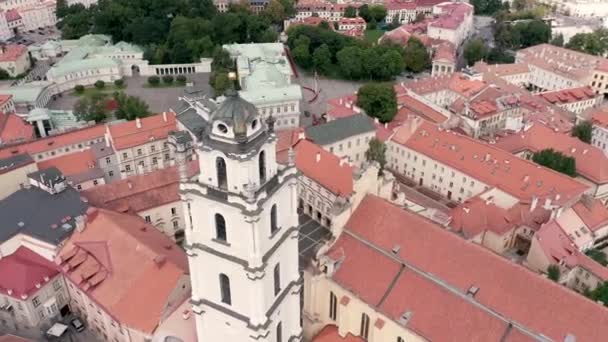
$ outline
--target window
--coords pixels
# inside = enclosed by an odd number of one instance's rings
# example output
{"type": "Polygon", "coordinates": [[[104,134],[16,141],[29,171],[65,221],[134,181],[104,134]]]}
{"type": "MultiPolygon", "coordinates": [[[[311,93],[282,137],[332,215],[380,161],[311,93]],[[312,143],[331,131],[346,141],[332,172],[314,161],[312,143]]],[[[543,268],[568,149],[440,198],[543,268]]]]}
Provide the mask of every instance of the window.
{"type": "Polygon", "coordinates": [[[259,155],[259,172],[260,184],[264,183],[266,179],[266,175],[265,156],[265,151],[261,151],[259,155]]]}
{"type": "Polygon", "coordinates": [[[274,292],[275,296],[279,293],[281,289],[280,278],[280,264],[276,263],[278,264],[274,267],[273,273],[274,279],[274,292]]]}
{"type": "Polygon", "coordinates": [[[226,304],[231,305],[231,304],[230,281],[227,275],[223,274],[219,274],[220,286],[221,298],[221,302],[226,304]]]}
{"type": "Polygon", "coordinates": [[[111,162],[111,158],[110,157],[106,157],[106,159],[105,159],[107,164],[110,164],[111,162]]]}
{"type": "Polygon", "coordinates": [[[363,313],[362,312],[361,321],[360,332],[360,336],[365,340],[369,339],[368,338],[369,330],[369,317],[367,314],[363,313]]]}
{"type": "Polygon", "coordinates": [[[276,342],[282,342],[282,324],[280,321],[277,325],[276,330],[276,342]]]}
{"type": "Polygon", "coordinates": [[[329,311],[329,318],[334,321],[337,319],[337,299],[336,295],[332,292],[330,292],[329,311]]]}
{"type": "Polygon", "coordinates": [[[128,164],[125,166],[125,170],[128,172],[132,171],[131,170],[131,168],[130,164],[128,164]]]}
{"type": "Polygon", "coordinates": [[[171,209],[171,213],[172,215],[176,215],[176,208],[174,207],[172,208],[171,209]]]}
{"type": "Polygon", "coordinates": [[[82,190],[82,187],[79,183],[77,186],[77,190],[82,190]]]}
{"type": "Polygon", "coordinates": [[[172,222],[174,229],[177,229],[179,225],[179,222],[177,221],[173,221],[173,224],[172,222]]]}
{"type": "Polygon", "coordinates": [[[405,342],[405,340],[401,337],[397,337],[397,342],[405,342]]]}
{"type": "Polygon", "coordinates": [[[168,154],[167,152],[164,156],[165,161],[166,160],[169,160],[170,158],[169,152],[168,154]]]}
{"type": "Polygon", "coordinates": [[[93,185],[98,185],[98,181],[97,180],[93,180],[93,185]]]}
{"type": "Polygon", "coordinates": [[[275,203],[271,208],[270,215],[270,226],[271,234],[277,231],[278,228],[277,223],[277,207],[275,203]]]}
{"type": "Polygon", "coordinates": [[[108,175],[110,176],[108,177],[113,177],[114,176],[114,172],[113,171],[109,171],[108,175]]]}
{"type": "Polygon", "coordinates": [[[39,299],[37,296],[32,299],[32,303],[34,307],[38,307],[41,304],[39,299]]]}
{"type": "Polygon", "coordinates": [[[220,214],[215,214],[215,219],[216,239],[218,240],[226,242],[227,241],[226,226],[224,217],[220,214]]]}
{"type": "Polygon", "coordinates": [[[158,159],[157,157],[153,157],[152,159],[152,163],[153,165],[157,165],[158,163],[158,159]]]}
{"type": "Polygon", "coordinates": [[[150,150],[151,152],[155,152],[156,151],[156,147],[157,146],[154,145],[150,146],[150,150]]]}
{"type": "Polygon", "coordinates": [[[227,177],[226,164],[223,158],[217,156],[216,161],[217,183],[217,185],[220,189],[227,190],[227,177]]]}
{"type": "Polygon", "coordinates": [[[142,149],[137,149],[137,155],[140,156],[142,155],[142,149]]]}
{"type": "Polygon", "coordinates": [[[58,279],[54,281],[53,286],[54,290],[56,291],[60,290],[62,286],[61,285],[61,281],[58,279]]]}
{"type": "Polygon", "coordinates": [[[151,218],[148,214],[146,217],[145,215],[145,221],[149,223],[151,222],[151,218]]]}

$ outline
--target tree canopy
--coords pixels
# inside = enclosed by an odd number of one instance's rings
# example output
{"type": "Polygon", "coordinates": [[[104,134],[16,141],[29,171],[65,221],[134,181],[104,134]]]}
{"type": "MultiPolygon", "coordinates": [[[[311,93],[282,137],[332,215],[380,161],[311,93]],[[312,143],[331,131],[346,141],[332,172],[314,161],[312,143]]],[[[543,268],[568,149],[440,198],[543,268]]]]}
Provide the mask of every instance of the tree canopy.
{"type": "Polygon", "coordinates": [[[408,70],[415,72],[420,72],[430,67],[431,61],[428,51],[421,41],[417,38],[413,37],[408,40],[404,51],[405,57],[405,64],[408,70]]]}
{"type": "Polygon", "coordinates": [[[493,15],[503,7],[501,0],[472,0],[470,3],[474,6],[474,10],[475,14],[482,15],[493,15]]]}
{"type": "Polygon", "coordinates": [[[357,105],[365,111],[367,115],[377,118],[381,123],[390,122],[397,112],[397,105],[396,94],[393,85],[389,83],[370,83],[362,86],[357,93],[357,105]]]}
{"type": "Polygon", "coordinates": [[[564,46],[568,48],[579,51],[589,54],[602,56],[608,52],[608,29],[601,28],[589,33],[578,33],[571,37],[567,44],[564,46]]]}
{"type": "Polygon", "coordinates": [[[485,58],[488,53],[487,49],[484,43],[481,39],[474,39],[465,44],[464,51],[464,56],[469,66],[473,65],[476,62],[481,60],[485,58]]]}
{"type": "Polygon", "coordinates": [[[608,282],[604,282],[596,287],[596,288],[587,294],[589,298],[590,298],[595,301],[601,301],[604,306],[608,306],[608,282]]]}
{"type": "Polygon", "coordinates": [[[603,266],[607,266],[608,264],[608,260],[606,255],[605,252],[599,249],[590,249],[585,252],[585,254],[603,266]]]}
{"type": "Polygon", "coordinates": [[[591,122],[589,121],[582,121],[573,127],[572,132],[571,130],[571,135],[586,143],[590,144],[592,139],[592,135],[593,127],[591,122]]]}
{"type": "Polygon", "coordinates": [[[551,28],[547,23],[540,19],[536,19],[534,13],[529,15],[533,18],[519,19],[508,19],[516,21],[507,21],[504,16],[497,17],[495,27],[495,40],[498,47],[510,49],[519,49],[543,43],[548,43],[552,37],[551,28]]]}
{"type": "Polygon", "coordinates": [[[60,21],[58,25],[64,38],[73,39],[89,33],[109,34],[114,42],[125,41],[144,47],[146,57],[152,64],[167,63],[182,63],[193,62],[202,57],[211,57],[215,47],[230,43],[272,42],[277,40],[277,33],[273,28],[273,24],[282,24],[283,20],[294,13],[293,0],[272,0],[265,11],[260,15],[253,15],[246,6],[232,5],[227,13],[218,13],[212,0],[151,0],[143,1],[121,0],[100,0],[97,5],[86,8],[79,4],[68,6],[62,0],[57,10],[60,21]]]}
{"type": "Polygon", "coordinates": [[[561,274],[561,272],[559,266],[557,265],[551,264],[553,265],[548,266],[547,270],[547,274],[548,278],[556,282],[559,281],[561,274]]]}
{"type": "Polygon", "coordinates": [[[540,151],[534,154],[532,160],[536,163],[544,166],[559,172],[563,173],[572,177],[576,176],[576,162],[575,158],[567,156],[562,153],[551,148],[540,151]]]}
{"type": "Polygon", "coordinates": [[[381,141],[376,138],[370,140],[368,149],[365,153],[365,156],[368,161],[374,161],[379,163],[381,169],[383,169],[386,163],[386,145],[381,141]]]}
{"type": "Polygon", "coordinates": [[[75,115],[79,121],[95,121],[96,123],[101,122],[106,119],[108,112],[106,107],[107,103],[107,100],[105,95],[101,93],[96,93],[89,96],[84,96],[79,99],[75,104],[73,110],[75,115]]]}
{"type": "Polygon", "coordinates": [[[114,96],[117,106],[115,113],[116,118],[119,119],[133,120],[137,118],[142,118],[150,115],[149,108],[147,104],[144,101],[137,97],[128,95],[122,92],[117,92],[114,96]]]}

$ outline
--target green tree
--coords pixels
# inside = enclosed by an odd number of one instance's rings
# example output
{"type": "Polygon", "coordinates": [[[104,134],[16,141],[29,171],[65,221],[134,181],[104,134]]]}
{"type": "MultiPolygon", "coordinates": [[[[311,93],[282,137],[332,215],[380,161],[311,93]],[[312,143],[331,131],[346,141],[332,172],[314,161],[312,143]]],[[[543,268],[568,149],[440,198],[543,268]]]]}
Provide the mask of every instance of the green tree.
{"type": "Polygon", "coordinates": [[[357,10],[356,8],[351,6],[347,6],[344,12],[344,16],[348,18],[353,18],[357,17],[357,10]]]}
{"type": "Polygon", "coordinates": [[[592,139],[592,133],[593,127],[591,122],[589,121],[582,121],[573,127],[572,132],[571,130],[571,135],[586,143],[590,144],[592,139]]]}
{"type": "Polygon", "coordinates": [[[548,278],[556,282],[558,282],[560,278],[561,273],[560,269],[558,265],[553,264],[547,267],[547,274],[548,278]]]}
{"type": "Polygon", "coordinates": [[[214,50],[211,66],[211,70],[230,70],[234,69],[234,62],[230,55],[228,51],[220,47],[219,47],[214,50]]]}
{"type": "Polygon", "coordinates": [[[64,39],[77,39],[89,33],[91,29],[92,17],[89,12],[83,10],[83,12],[70,15],[66,16],[58,25],[61,30],[61,37],[64,39]]]}
{"type": "Polygon", "coordinates": [[[315,49],[313,56],[313,65],[316,70],[324,74],[330,70],[332,64],[331,61],[331,53],[328,46],[324,44],[315,49]]]}
{"type": "Polygon", "coordinates": [[[122,79],[118,79],[114,81],[114,85],[119,88],[122,88],[124,85],[124,80],[122,79]]]}
{"type": "Polygon", "coordinates": [[[494,47],[488,52],[487,57],[487,62],[491,64],[510,63],[514,63],[515,59],[513,55],[506,52],[503,48],[499,47],[494,47]]]}
{"type": "Polygon", "coordinates": [[[339,51],[336,55],[339,67],[343,76],[350,79],[359,79],[363,73],[362,56],[362,49],[356,46],[351,46],[343,49],[339,51]]]}
{"type": "Polygon", "coordinates": [[[85,87],[82,85],[79,84],[75,86],[74,89],[77,94],[81,94],[84,93],[85,87]]]}
{"type": "Polygon", "coordinates": [[[150,114],[148,105],[141,99],[137,97],[133,96],[127,95],[121,92],[116,92],[114,98],[117,104],[117,108],[115,114],[117,119],[133,120],[137,118],[142,118],[147,116],[150,114]]]}
{"type": "Polygon", "coordinates": [[[426,48],[420,40],[412,36],[408,41],[406,45],[404,53],[405,57],[404,56],[405,63],[407,68],[412,71],[417,73],[422,71],[430,67],[431,63],[429,54],[426,48]]]}
{"type": "Polygon", "coordinates": [[[164,75],[162,78],[163,83],[170,85],[171,84],[174,82],[174,77],[171,75],[164,75]]]}
{"type": "Polygon", "coordinates": [[[92,121],[97,123],[102,121],[106,119],[107,115],[106,104],[106,97],[102,94],[98,93],[91,96],[83,96],[75,103],[74,108],[74,113],[78,120],[87,122],[92,121]]]}
{"type": "Polygon", "coordinates": [[[469,66],[473,65],[476,62],[481,60],[485,58],[488,52],[483,41],[480,39],[474,39],[466,43],[464,50],[464,56],[469,66]]]}
{"type": "Polygon", "coordinates": [[[293,0],[279,0],[283,6],[285,13],[286,17],[293,17],[296,13],[294,2],[293,0]]]}
{"type": "Polygon", "coordinates": [[[521,11],[525,9],[527,5],[527,0],[513,0],[513,8],[517,11],[521,11]]]}
{"type": "Polygon", "coordinates": [[[223,95],[228,88],[230,88],[232,82],[229,78],[227,72],[219,71],[215,71],[211,73],[210,80],[210,84],[214,91],[215,97],[223,95]]]}
{"type": "Polygon", "coordinates": [[[100,89],[106,88],[105,87],[105,82],[103,80],[99,80],[94,83],[95,88],[100,89]]]}
{"type": "Polygon", "coordinates": [[[177,83],[182,84],[180,85],[185,85],[187,82],[187,77],[184,75],[178,75],[176,78],[177,83]]]}
{"type": "Polygon", "coordinates": [[[157,76],[152,76],[148,77],[148,84],[152,86],[158,86],[160,83],[160,78],[157,76]]]}
{"type": "Polygon", "coordinates": [[[590,249],[585,252],[585,254],[603,266],[607,266],[608,264],[608,259],[604,251],[597,249],[590,249]]]}
{"type": "Polygon", "coordinates": [[[271,23],[278,24],[282,24],[287,17],[283,4],[278,0],[270,0],[270,1],[263,12],[263,15],[269,19],[271,23]]]}
{"type": "Polygon", "coordinates": [[[515,25],[515,29],[519,31],[522,37],[522,47],[527,47],[544,43],[548,43],[552,36],[551,32],[551,28],[548,24],[541,20],[533,20],[527,23],[519,23],[515,25]]]}
{"type": "Polygon", "coordinates": [[[544,166],[572,177],[576,176],[576,162],[575,158],[566,156],[562,153],[551,148],[540,151],[534,154],[532,160],[536,163],[544,166]]]}
{"type": "Polygon", "coordinates": [[[474,7],[475,14],[482,15],[493,15],[502,8],[502,2],[499,0],[472,0],[471,3],[474,7]]]}
{"type": "Polygon", "coordinates": [[[363,4],[365,5],[360,6],[358,12],[358,16],[362,18],[367,22],[371,21],[372,17],[371,15],[369,6],[367,4],[363,4]]]}
{"type": "Polygon", "coordinates": [[[594,55],[604,55],[608,50],[608,30],[604,29],[599,29],[595,31],[590,33],[577,33],[570,39],[566,45],[567,48],[575,50],[594,55]]]}
{"type": "Polygon", "coordinates": [[[296,64],[297,64],[305,69],[311,68],[313,62],[310,53],[310,39],[306,36],[300,36],[296,41],[296,47],[292,50],[292,55],[296,64]]]}
{"type": "Polygon", "coordinates": [[[397,112],[397,105],[396,94],[393,85],[389,83],[370,83],[362,86],[357,93],[357,105],[365,111],[368,116],[377,118],[383,123],[391,121],[397,112]]]}
{"type": "Polygon", "coordinates": [[[377,23],[383,21],[387,14],[387,11],[385,7],[381,5],[373,5],[369,7],[369,14],[371,18],[371,20],[375,20],[377,23]]]}
{"type": "Polygon", "coordinates": [[[596,288],[589,293],[588,292],[588,297],[595,301],[601,301],[604,306],[608,306],[608,282],[604,282],[596,287],[596,288]]]}
{"type": "Polygon", "coordinates": [[[556,35],[551,39],[550,44],[555,46],[562,47],[563,47],[564,43],[564,38],[562,33],[560,33],[556,35]]]}
{"type": "Polygon", "coordinates": [[[382,55],[381,60],[381,64],[386,68],[388,73],[391,77],[398,75],[404,71],[405,67],[403,56],[396,50],[390,50],[382,55]]]}
{"type": "Polygon", "coordinates": [[[381,170],[385,168],[386,162],[386,145],[381,141],[375,138],[372,138],[369,143],[369,147],[365,153],[366,160],[378,162],[381,170]]]}

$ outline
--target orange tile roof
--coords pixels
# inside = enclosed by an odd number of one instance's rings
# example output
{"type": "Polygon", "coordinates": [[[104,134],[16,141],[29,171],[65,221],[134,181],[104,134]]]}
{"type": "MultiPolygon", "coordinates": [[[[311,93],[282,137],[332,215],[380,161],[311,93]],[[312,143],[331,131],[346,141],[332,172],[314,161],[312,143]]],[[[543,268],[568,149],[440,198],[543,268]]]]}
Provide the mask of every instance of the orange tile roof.
{"type": "Polygon", "coordinates": [[[0,260],[0,274],[3,274],[0,278],[0,293],[22,300],[37,292],[40,286],[43,286],[50,281],[59,273],[56,266],[51,262],[26,247],[22,246],[11,254],[3,256],[0,260]]]}
{"type": "Polygon", "coordinates": [[[396,322],[405,312],[410,311],[411,315],[406,327],[430,340],[439,341],[500,341],[502,335],[515,333],[505,341],[532,340],[523,332],[513,332],[520,326],[530,332],[543,335],[552,340],[561,341],[570,333],[582,341],[599,341],[608,335],[608,309],[480,246],[467,241],[414,213],[401,209],[378,197],[367,195],[349,219],[342,234],[326,254],[333,260],[340,260],[340,265],[332,276],[333,280],[396,322]],[[370,276],[361,281],[361,269],[391,275],[381,279],[370,276]],[[473,285],[479,290],[472,298],[466,294],[473,285]],[[361,266],[369,264],[370,259],[377,260],[370,269],[361,266]],[[507,322],[514,322],[516,326],[509,327],[507,322]],[[378,298],[384,298],[377,302],[368,302],[378,298]],[[399,245],[398,253],[391,251],[399,245]]]}
{"type": "Polygon", "coordinates": [[[393,120],[394,121],[403,122],[411,115],[419,116],[434,123],[443,123],[448,119],[445,115],[429,106],[423,102],[418,100],[411,96],[398,91],[397,92],[397,98],[399,109],[393,120]]]}
{"type": "Polygon", "coordinates": [[[6,144],[22,142],[31,140],[35,137],[34,132],[34,127],[21,118],[15,114],[0,113],[0,141],[2,144],[6,144]]]}
{"type": "Polygon", "coordinates": [[[523,63],[501,64],[495,64],[489,65],[482,61],[474,63],[476,64],[472,67],[475,71],[484,73],[487,72],[491,73],[497,76],[508,76],[512,75],[529,73],[530,70],[527,64],[523,63]]]}
{"type": "Polygon", "coordinates": [[[321,147],[307,140],[300,140],[295,146],[295,160],[296,168],[305,175],[318,183],[333,193],[340,196],[347,197],[351,195],[353,191],[353,168],[346,162],[341,161],[339,157],[325,150],[321,147]]]}
{"type": "Polygon", "coordinates": [[[515,156],[506,151],[485,143],[441,128],[421,119],[417,118],[409,121],[397,129],[391,140],[398,144],[423,154],[432,159],[447,165],[481,181],[486,184],[501,190],[520,200],[529,201],[535,196],[542,198],[550,198],[556,203],[564,203],[577,198],[587,190],[588,186],[579,182],[572,178],[515,156]]]}
{"type": "Polygon", "coordinates": [[[599,148],[585,143],[576,138],[564,133],[557,132],[541,124],[534,124],[526,130],[497,138],[495,146],[511,153],[517,153],[525,151],[539,152],[545,149],[551,148],[576,159],[576,169],[577,173],[597,183],[608,183],[608,158],[599,148]]]}
{"type": "Polygon", "coordinates": [[[148,142],[152,140],[166,139],[170,131],[176,130],[176,118],[175,113],[167,112],[140,119],[140,128],[137,127],[137,120],[129,121],[118,124],[108,125],[108,130],[112,138],[114,149],[119,150],[140,145],[148,142]]]}
{"type": "Polygon", "coordinates": [[[602,126],[600,127],[608,128],[608,107],[599,107],[601,108],[594,109],[591,114],[590,117],[591,122],[595,125],[602,126]]]}
{"type": "Polygon", "coordinates": [[[60,252],[57,261],[66,277],[106,311],[117,321],[139,331],[149,334],[155,330],[164,314],[166,307],[181,279],[189,273],[186,255],[174,242],[139,217],[91,207],[87,212],[87,221],[85,229],[81,231],[75,231],[60,252]]]}
{"type": "MultiPolygon", "coordinates": [[[[152,208],[171,203],[180,201],[179,190],[179,175],[176,166],[162,169],[143,175],[139,175],[82,191],[81,195],[87,199],[91,205],[121,212],[128,212],[137,213],[152,208]]],[[[194,160],[188,164],[189,175],[191,176],[198,173],[199,160],[194,160]]]]}
{"type": "Polygon", "coordinates": [[[599,97],[590,87],[586,86],[582,87],[567,89],[563,89],[555,91],[544,92],[536,95],[541,97],[553,104],[564,104],[577,102],[582,101],[586,101],[594,98],[599,97]]]}
{"type": "Polygon", "coordinates": [[[608,209],[600,200],[591,198],[590,197],[586,197],[580,201],[575,204],[572,208],[574,211],[581,219],[588,228],[592,231],[594,231],[608,224],[608,209]]]}
{"type": "Polygon", "coordinates": [[[327,325],[313,338],[312,342],[365,342],[361,337],[355,336],[349,333],[348,332],[344,338],[339,335],[337,327],[334,325],[327,325]]]}
{"type": "Polygon", "coordinates": [[[303,127],[297,127],[299,128],[277,131],[276,157],[278,163],[286,164],[288,161],[288,157],[289,149],[295,146],[298,141],[305,136],[305,131],[303,127]]]}
{"type": "Polygon", "coordinates": [[[3,158],[22,153],[28,153],[32,155],[59,148],[76,144],[90,140],[103,138],[105,131],[105,125],[96,125],[51,136],[16,145],[0,148],[0,158],[3,158]]]}
{"type": "Polygon", "coordinates": [[[55,167],[61,171],[64,176],[71,176],[87,172],[97,167],[97,163],[96,158],[92,150],[88,149],[86,150],[76,152],[50,159],[43,161],[37,163],[40,170],[55,167]]]}
{"type": "Polygon", "coordinates": [[[18,58],[27,53],[27,47],[28,46],[15,44],[5,45],[4,50],[0,49],[0,62],[13,62],[17,60],[18,58]]]}

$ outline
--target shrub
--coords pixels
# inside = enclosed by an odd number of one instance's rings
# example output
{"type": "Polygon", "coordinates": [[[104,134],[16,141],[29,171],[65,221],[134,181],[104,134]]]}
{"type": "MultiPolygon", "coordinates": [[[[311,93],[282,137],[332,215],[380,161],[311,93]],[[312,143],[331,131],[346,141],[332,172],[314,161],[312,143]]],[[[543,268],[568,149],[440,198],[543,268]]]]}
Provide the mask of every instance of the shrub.
{"type": "Polygon", "coordinates": [[[174,80],[174,77],[170,75],[165,75],[162,77],[163,83],[168,84],[172,84],[174,80]]]}
{"type": "Polygon", "coordinates": [[[118,79],[114,81],[114,84],[115,86],[120,88],[124,86],[124,80],[122,79],[118,79]]]}
{"type": "Polygon", "coordinates": [[[176,78],[176,81],[181,84],[186,84],[187,80],[186,76],[182,75],[178,75],[176,78]]]}
{"type": "Polygon", "coordinates": [[[79,94],[82,94],[84,92],[85,88],[84,86],[79,84],[74,87],[75,92],[79,94]]]}
{"type": "Polygon", "coordinates": [[[157,76],[152,76],[148,77],[148,83],[153,86],[157,86],[160,82],[160,78],[157,76]]]}
{"type": "Polygon", "coordinates": [[[95,82],[94,86],[98,89],[103,89],[105,86],[105,82],[101,80],[99,80],[95,82]]]}

